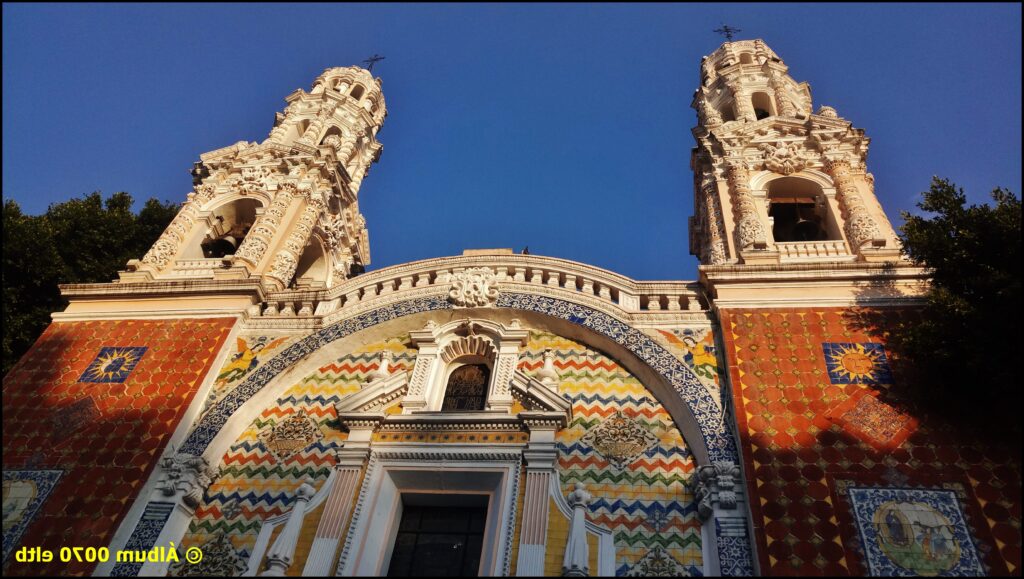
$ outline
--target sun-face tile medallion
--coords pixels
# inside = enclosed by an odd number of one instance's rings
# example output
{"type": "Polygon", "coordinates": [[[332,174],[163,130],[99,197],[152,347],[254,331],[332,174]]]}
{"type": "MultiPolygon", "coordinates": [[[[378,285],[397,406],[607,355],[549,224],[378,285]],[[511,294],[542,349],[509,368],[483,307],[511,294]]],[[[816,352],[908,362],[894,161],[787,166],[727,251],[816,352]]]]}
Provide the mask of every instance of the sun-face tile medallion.
{"type": "Polygon", "coordinates": [[[822,347],[824,352],[826,365],[830,379],[833,384],[891,384],[893,380],[887,359],[882,344],[874,343],[851,343],[823,342],[822,347]]]}
{"type": "Polygon", "coordinates": [[[80,382],[95,383],[123,383],[128,376],[142,358],[148,347],[103,347],[93,361],[83,373],[79,380],[80,382]]]}

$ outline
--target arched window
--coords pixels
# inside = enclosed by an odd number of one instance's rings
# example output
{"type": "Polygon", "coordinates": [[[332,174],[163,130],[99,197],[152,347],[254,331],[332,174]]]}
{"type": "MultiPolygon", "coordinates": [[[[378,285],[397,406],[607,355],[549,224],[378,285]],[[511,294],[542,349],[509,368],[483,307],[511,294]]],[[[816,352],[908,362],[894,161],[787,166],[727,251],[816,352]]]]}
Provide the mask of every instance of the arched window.
{"type": "Polygon", "coordinates": [[[365,90],[362,86],[357,84],[353,88],[350,94],[351,98],[352,98],[358,101],[363,97],[365,90]]]}
{"type": "Polygon", "coordinates": [[[740,55],[740,63],[743,64],[752,64],[754,63],[752,55],[749,53],[744,53],[740,55]]]}
{"type": "Polygon", "coordinates": [[[775,113],[772,101],[769,95],[763,92],[757,92],[752,95],[752,103],[755,113],[756,119],[759,120],[775,115],[775,113]]]}
{"type": "Polygon", "coordinates": [[[775,242],[804,242],[842,239],[829,222],[826,209],[827,204],[820,187],[812,181],[794,177],[784,177],[770,182],[768,186],[769,216],[772,220],[772,231],[775,242]]]}
{"type": "Polygon", "coordinates": [[[490,370],[487,364],[467,364],[458,367],[450,374],[447,383],[441,411],[480,411],[484,410],[490,375],[490,370]]]}

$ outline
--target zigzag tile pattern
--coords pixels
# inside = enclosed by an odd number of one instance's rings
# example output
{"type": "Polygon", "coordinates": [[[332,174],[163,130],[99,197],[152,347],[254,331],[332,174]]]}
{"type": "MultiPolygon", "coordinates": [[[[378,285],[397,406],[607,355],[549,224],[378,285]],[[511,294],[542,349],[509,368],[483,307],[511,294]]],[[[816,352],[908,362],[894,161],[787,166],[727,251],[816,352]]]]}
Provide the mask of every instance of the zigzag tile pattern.
{"type": "Polygon", "coordinates": [[[555,368],[559,375],[561,392],[573,401],[573,422],[558,434],[559,463],[563,494],[570,492],[572,483],[584,482],[595,498],[589,513],[590,521],[614,531],[616,547],[616,575],[623,576],[656,545],[665,548],[694,575],[700,575],[702,564],[700,527],[692,494],[684,485],[694,468],[694,461],[670,416],[643,385],[612,359],[579,343],[549,333],[531,332],[530,341],[521,356],[519,370],[534,375],[543,365],[544,350],[551,349],[555,354],[555,368]],[[651,432],[658,442],[624,469],[618,469],[595,449],[581,441],[585,434],[619,411],[651,432]]]}
{"type": "Polygon", "coordinates": [[[264,520],[287,512],[295,500],[295,491],[304,480],[311,479],[314,487],[319,488],[327,478],[334,463],[334,451],[348,436],[338,429],[334,405],[347,395],[359,390],[360,386],[379,366],[380,351],[392,351],[391,373],[409,371],[417,355],[406,335],[363,347],[324,365],[285,392],[256,418],[224,455],[220,475],[209,488],[203,502],[198,508],[182,543],[183,548],[202,544],[220,532],[227,534],[240,555],[247,558],[254,546],[264,520]],[[315,422],[324,437],[281,462],[258,438],[260,432],[281,422],[300,410],[315,422]]]}

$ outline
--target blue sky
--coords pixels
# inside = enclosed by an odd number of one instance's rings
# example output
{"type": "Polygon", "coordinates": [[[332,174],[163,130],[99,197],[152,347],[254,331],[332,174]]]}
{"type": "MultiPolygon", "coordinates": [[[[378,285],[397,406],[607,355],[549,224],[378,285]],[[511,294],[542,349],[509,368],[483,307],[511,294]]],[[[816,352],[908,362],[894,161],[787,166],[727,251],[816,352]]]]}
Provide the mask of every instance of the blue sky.
{"type": "Polygon", "coordinates": [[[695,279],[697,261],[688,254],[686,223],[692,212],[692,174],[688,165],[696,114],[688,105],[699,80],[699,61],[723,41],[711,31],[724,22],[743,30],[737,38],[762,38],[784,59],[796,81],[809,81],[816,106],[828,104],[872,137],[869,163],[881,202],[896,225],[935,175],[949,177],[980,203],[997,184],[1021,192],[1021,8],[1019,4],[772,4],[282,5],[3,4],[3,194],[34,214],[50,204],[96,190],[182,202],[192,183],[188,170],[200,154],[243,140],[263,141],[290,91],[305,88],[327,67],[356,64],[375,52],[387,57],[373,71],[381,76],[390,114],[379,136],[385,151],[362,186],[360,203],[370,228],[372,270],[412,260],[461,253],[463,248],[508,247],[585,262],[639,279],[695,279]]]}

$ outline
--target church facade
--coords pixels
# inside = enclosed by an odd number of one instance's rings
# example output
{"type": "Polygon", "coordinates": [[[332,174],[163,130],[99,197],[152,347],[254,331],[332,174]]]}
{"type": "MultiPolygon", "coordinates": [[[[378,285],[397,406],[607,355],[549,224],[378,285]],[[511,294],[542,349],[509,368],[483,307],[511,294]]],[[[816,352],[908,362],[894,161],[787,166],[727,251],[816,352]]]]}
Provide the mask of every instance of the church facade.
{"type": "Polygon", "coordinates": [[[902,257],[895,232],[877,199],[866,162],[869,138],[830,106],[814,108],[808,83],[794,81],[782,59],[760,40],[728,42],[703,59],[695,97],[694,212],[689,222],[690,250],[701,261],[697,281],[644,282],[574,261],[502,250],[477,250],[365,272],[371,244],[358,201],[366,175],[383,150],[376,136],[387,115],[381,80],[359,66],[327,69],[307,91],[295,90],[263,143],[242,142],[201,155],[193,170],[194,189],[162,237],[112,283],[61,286],[70,303],[3,381],[4,574],[66,574],[111,576],[282,575],[1000,575],[1020,573],[1020,457],[977,441],[899,401],[883,332],[867,320],[915,315],[928,275],[902,257]],[[107,559],[24,562],[18,552],[33,548],[109,548],[107,559]],[[177,556],[115,558],[116,553],[149,553],[164,547],[177,556]],[[195,547],[203,554],[198,563],[184,556],[195,547]]]}

